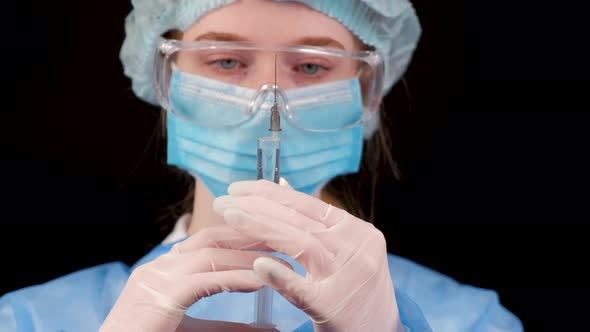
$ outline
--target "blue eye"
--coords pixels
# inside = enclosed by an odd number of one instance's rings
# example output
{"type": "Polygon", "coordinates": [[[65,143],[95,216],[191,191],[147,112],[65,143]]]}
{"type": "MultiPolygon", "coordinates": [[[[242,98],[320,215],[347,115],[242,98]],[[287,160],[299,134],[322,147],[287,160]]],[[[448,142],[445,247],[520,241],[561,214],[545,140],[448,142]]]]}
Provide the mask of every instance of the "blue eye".
{"type": "Polygon", "coordinates": [[[311,75],[315,75],[321,68],[319,65],[311,63],[306,63],[301,65],[300,64],[299,68],[304,74],[311,75]]]}
{"type": "Polygon", "coordinates": [[[237,60],[233,59],[221,59],[223,60],[218,60],[217,62],[223,69],[230,70],[236,67],[239,63],[237,60]]]}

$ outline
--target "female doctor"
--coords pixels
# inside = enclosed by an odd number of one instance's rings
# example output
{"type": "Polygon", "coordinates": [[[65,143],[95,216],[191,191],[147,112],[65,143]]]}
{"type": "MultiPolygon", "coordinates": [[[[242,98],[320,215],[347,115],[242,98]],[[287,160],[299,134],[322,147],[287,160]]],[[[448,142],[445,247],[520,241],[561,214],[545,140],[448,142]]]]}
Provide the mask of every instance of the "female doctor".
{"type": "Polygon", "coordinates": [[[254,291],[268,285],[281,295],[274,297],[273,322],[279,331],[522,331],[520,321],[500,305],[495,292],[464,286],[435,272],[387,253],[384,236],[375,227],[345,211],[341,202],[326,193],[325,186],[333,177],[359,171],[364,141],[371,138],[379,126],[379,108],[383,95],[403,76],[420,37],[420,25],[408,0],[319,0],[285,1],[259,0],[136,0],[126,22],[126,38],[120,55],[127,75],[131,78],[134,92],[143,100],[161,105],[166,111],[167,162],[188,172],[197,179],[192,212],[180,219],[172,235],[131,268],[117,262],[80,271],[44,284],[7,294],[0,301],[0,329],[10,331],[252,331],[254,291]],[[282,184],[257,180],[257,138],[269,136],[271,106],[275,104],[280,116],[280,169],[282,184]]]}

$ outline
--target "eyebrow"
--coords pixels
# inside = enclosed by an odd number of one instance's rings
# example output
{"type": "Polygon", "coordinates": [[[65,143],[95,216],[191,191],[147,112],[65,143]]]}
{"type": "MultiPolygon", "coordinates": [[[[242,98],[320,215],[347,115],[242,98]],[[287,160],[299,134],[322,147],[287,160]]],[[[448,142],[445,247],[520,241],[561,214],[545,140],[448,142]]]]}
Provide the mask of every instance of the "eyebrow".
{"type": "MultiPolygon", "coordinates": [[[[296,45],[304,45],[311,46],[328,47],[337,48],[345,50],[345,47],[339,42],[329,37],[323,37],[320,36],[316,37],[304,37],[295,41],[289,44],[296,45]]],[[[196,41],[201,41],[205,40],[210,41],[249,41],[249,39],[243,36],[236,34],[220,32],[208,32],[199,36],[194,39],[196,41]]]]}

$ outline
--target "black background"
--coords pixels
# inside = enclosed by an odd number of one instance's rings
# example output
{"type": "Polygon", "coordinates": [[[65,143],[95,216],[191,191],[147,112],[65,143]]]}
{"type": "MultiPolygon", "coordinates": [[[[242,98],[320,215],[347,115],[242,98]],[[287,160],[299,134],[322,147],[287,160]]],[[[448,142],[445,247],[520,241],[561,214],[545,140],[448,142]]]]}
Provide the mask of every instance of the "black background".
{"type": "MultiPolygon", "coordinates": [[[[408,112],[404,88],[400,83],[385,100],[386,110],[392,114],[394,144],[405,178],[401,183],[386,177],[379,186],[378,226],[385,232],[390,250],[466,283],[498,291],[502,303],[522,319],[526,330],[578,330],[587,309],[588,282],[585,224],[588,220],[588,101],[587,27],[581,10],[565,3],[519,2],[461,2],[413,0],[425,32],[406,77],[411,97],[412,112],[408,112]]],[[[134,98],[117,56],[123,39],[123,19],[131,9],[129,1],[31,1],[2,7],[3,105],[1,140],[1,245],[2,253],[0,294],[94,265],[117,260],[131,264],[162,238],[154,221],[161,207],[183,197],[183,184],[165,168],[156,145],[147,145],[158,124],[157,109],[134,98]]]]}

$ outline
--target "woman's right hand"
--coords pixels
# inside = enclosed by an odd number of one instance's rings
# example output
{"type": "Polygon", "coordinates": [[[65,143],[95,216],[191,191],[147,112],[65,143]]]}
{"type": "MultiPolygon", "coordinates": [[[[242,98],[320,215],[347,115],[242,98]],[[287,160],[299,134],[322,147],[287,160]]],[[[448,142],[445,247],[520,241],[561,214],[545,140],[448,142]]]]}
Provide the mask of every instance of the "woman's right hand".
{"type": "Polygon", "coordinates": [[[255,250],[270,251],[267,247],[260,245],[251,246],[255,241],[227,226],[223,225],[203,229],[185,240],[174,245],[169,252],[148,263],[141,265],[133,271],[117,301],[100,328],[100,332],[128,331],[159,332],[188,331],[192,330],[239,331],[258,330],[243,324],[196,320],[185,315],[185,311],[193,304],[201,299],[224,291],[251,292],[263,287],[261,280],[252,273],[253,261],[262,256],[277,260],[272,256],[243,250],[255,250]]]}

